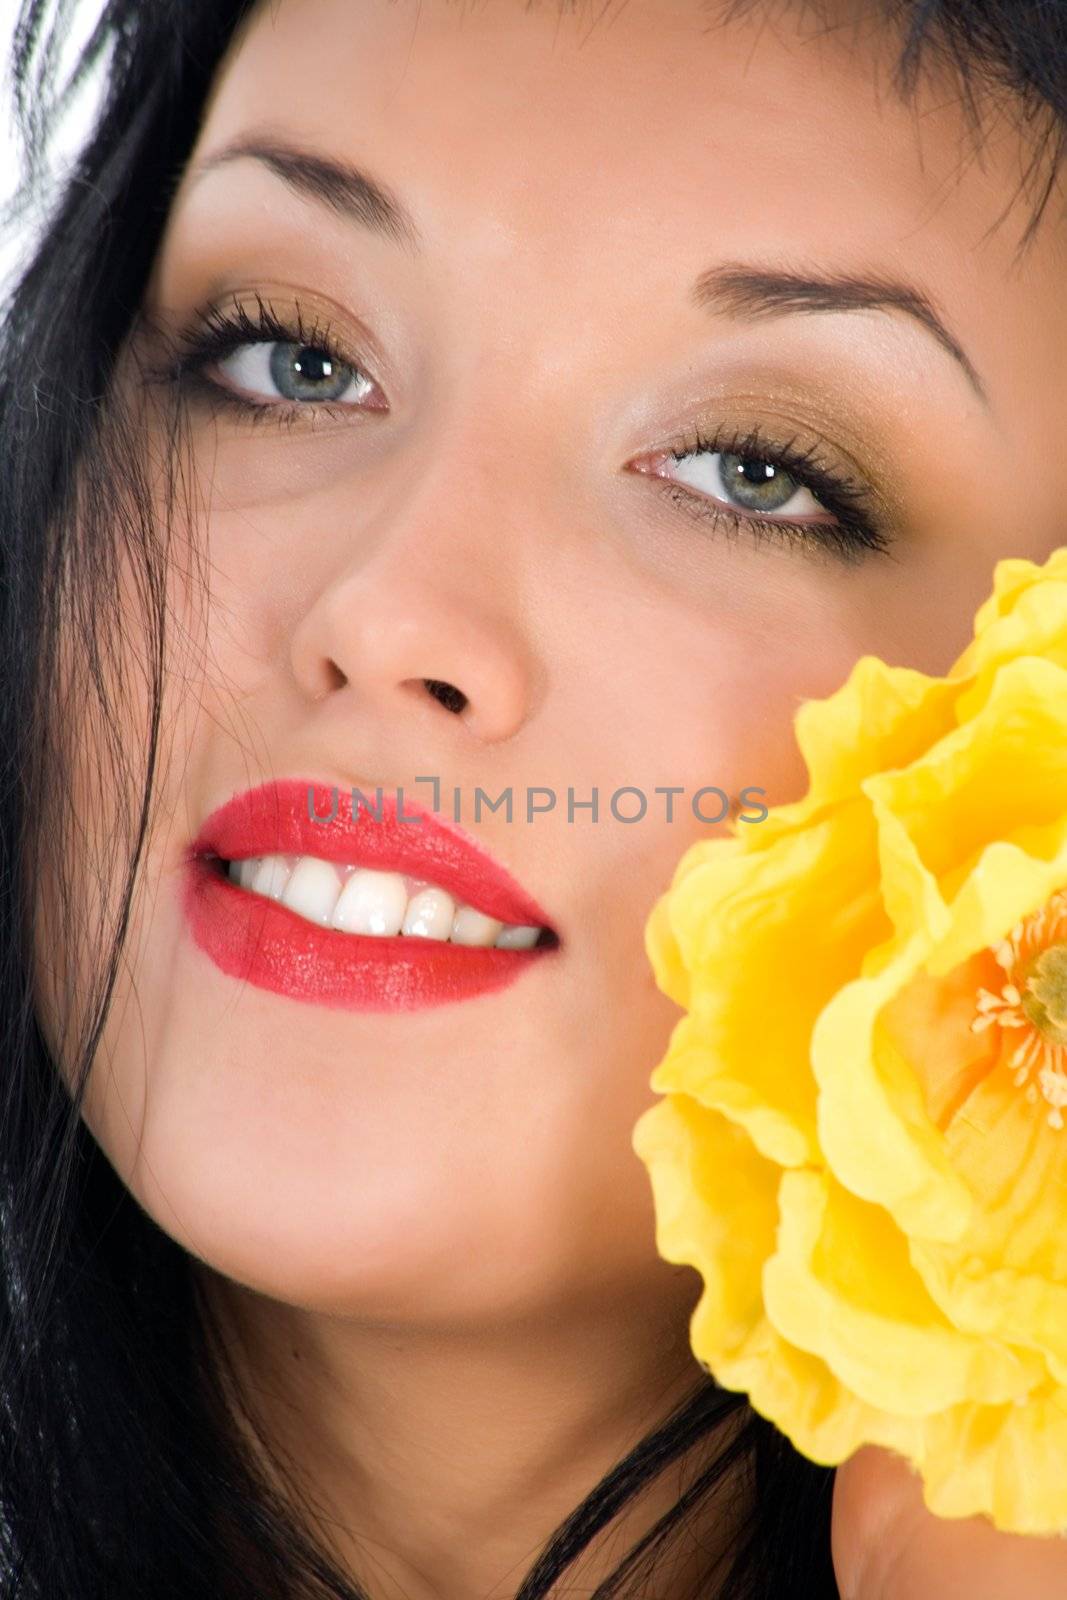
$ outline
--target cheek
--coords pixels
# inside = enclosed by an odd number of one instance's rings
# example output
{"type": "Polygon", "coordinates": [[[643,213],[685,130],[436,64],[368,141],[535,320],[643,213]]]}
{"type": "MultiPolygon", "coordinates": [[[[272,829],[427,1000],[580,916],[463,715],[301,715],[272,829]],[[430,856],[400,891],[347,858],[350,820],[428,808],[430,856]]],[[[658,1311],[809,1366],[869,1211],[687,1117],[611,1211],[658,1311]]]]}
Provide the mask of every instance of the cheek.
{"type": "MultiPolygon", "coordinates": [[[[750,606],[746,614],[728,619],[677,614],[659,620],[653,638],[641,639],[639,627],[627,630],[627,645],[608,648],[601,657],[607,665],[597,686],[595,666],[577,676],[587,703],[570,711],[581,737],[575,739],[574,767],[587,784],[599,780],[605,823],[600,834],[611,836],[631,866],[637,853],[662,878],[691,841],[725,830],[715,822],[722,805],[714,793],[695,799],[701,789],[718,787],[734,798],[744,787],[761,788],[763,804],[772,805],[798,797],[806,784],[806,770],[793,734],[793,718],[800,701],[836,690],[860,652],[852,638],[835,637],[815,619],[809,627],[775,624],[750,606]],[[647,812],[631,826],[608,815],[608,800],[614,784],[639,786],[647,802],[647,812]]],[[[634,815],[642,810],[640,799],[626,799],[619,807],[634,815]]]]}

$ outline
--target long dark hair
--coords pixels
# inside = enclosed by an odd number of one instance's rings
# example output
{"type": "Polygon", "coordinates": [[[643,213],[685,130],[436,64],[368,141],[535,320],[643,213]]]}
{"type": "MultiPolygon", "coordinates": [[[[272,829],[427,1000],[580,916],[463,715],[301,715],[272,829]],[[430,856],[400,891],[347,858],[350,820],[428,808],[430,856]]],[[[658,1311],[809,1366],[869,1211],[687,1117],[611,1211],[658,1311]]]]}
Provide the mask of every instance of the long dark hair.
{"type": "MultiPolygon", "coordinates": [[[[108,0],[67,81],[60,83],[60,50],[73,24],[76,0],[23,0],[14,43],[13,78],[24,175],[7,226],[43,203],[47,214],[0,310],[0,1245],[0,1597],[13,1600],[365,1600],[333,1565],[247,1448],[234,1421],[241,1399],[185,1251],[138,1206],[78,1114],[118,969],[159,754],[167,550],[129,418],[109,394],[118,355],[134,323],[177,181],[193,145],[212,79],[252,0],[108,0]],[[64,730],[74,716],[93,719],[112,758],[108,782],[134,798],[126,831],[115,839],[117,899],[106,927],[82,927],[74,900],[64,897],[64,945],[81,936],[97,979],[74,1028],[69,1086],[39,1028],[32,967],[42,852],[58,875],[78,843],[65,792],[64,730]],[[116,579],[116,547],[132,563],[142,597],[151,710],[136,752],[115,738],[124,622],[116,579]],[[97,66],[105,73],[92,131],[61,183],[47,184],[50,139],[59,119],[97,66]],[[64,640],[77,644],[78,672],[61,671],[64,640]]],[[[722,1391],[695,1365],[690,1395],[620,1462],[556,1531],[517,1591],[517,1600],[540,1600],[623,1506],[699,1447],[703,1467],[671,1510],[596,1591],[596,1600],[633,1593],[724,1488],[741,1497],[741,1532],[702,1595],[835,1597],[829,1531],[833,1472],[808,1463],[739,1396],[722,1391]]],[[[909,95],[928,55],[954,69],[978,130],[980,91],[991,87],[1018,110],[1033,149],[1031,237],[1053,191],[1067,127],[1067,8],[1041,0],[887,0],[875,9],[899,34],[898,87],[909,95]]],[[[763,0],[733,0],[722,19],[756,8],[763,0]]]]}

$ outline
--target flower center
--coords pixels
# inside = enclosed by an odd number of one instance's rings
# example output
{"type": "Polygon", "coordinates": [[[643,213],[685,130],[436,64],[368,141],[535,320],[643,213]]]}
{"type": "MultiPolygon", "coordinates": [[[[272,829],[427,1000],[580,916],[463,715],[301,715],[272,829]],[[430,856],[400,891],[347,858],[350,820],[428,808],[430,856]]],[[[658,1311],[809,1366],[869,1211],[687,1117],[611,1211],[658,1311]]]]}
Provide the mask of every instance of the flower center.
{"type": "Polygon", "coordinates": [[[1047,1037],[1060,1044],[1067,1044],[1067,945],[1057,944],[1042,951],[1031,967],[1026,991],[1021,998],[1022,1009],[1033,1024],[1047,1037]]]}
{"type": "Polygon", "coordinates": [[[1008,937],[991,949],[1007,978],[998,995],[983,987],[979,991],[971,1027],[975,1033],[997,1024],[1001,1030],[1017,1029],[1017,1042],[1008,1059],[1016,1087],[1024,1087],[1026,1100],[1034,1105],[1042,1098],[1048,1106],[1047,1123],[1058,1130],[1064,1127],[1063,1107],[1067,1106],[1067,889],[1057,891],[1039,910],[1017,924],[1008,937]]]}

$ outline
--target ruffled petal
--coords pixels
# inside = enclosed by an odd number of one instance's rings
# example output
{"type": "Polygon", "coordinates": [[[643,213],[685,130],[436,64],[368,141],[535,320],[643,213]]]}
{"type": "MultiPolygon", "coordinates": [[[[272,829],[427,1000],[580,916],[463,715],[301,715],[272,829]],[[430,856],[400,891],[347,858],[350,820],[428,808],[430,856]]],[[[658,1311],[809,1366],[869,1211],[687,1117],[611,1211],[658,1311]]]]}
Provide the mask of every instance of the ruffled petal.
{"type": "Polygon", "coordinates": [[[773,1244],[777,1216],[776,1193],[778,1169],[761,1157],[742,1129],[681,1094],[668,1096],[641,1114],[632,1133],[632,1148],[648,1170],[655,1202],[657,1251],[666,1261],[694,1266],[704,1279],[704,1290],[691,1318],[691,1340],[696,1357],[707,1363],[716,1362],[741,1345],[763,1319],[760,1279],[763,1263],[773,1244]]]}
{"type": "Polygon", "coordinates": [[[927,948],[921,936],[894,948],[880,971],[846,984],[823,1009],[813,1029],[811,1052],[813,1071],[819,1086],[818,1131],[824,1158],[841,1184],[859,1197],[886,1207],[903,1231],[934,1239],[958,1239],[968,1224],[973,1204],[969,1189],[950,1163],[942,1135],[928,1113],[920,1080],[892,1034],[878,1025],[882,1011],[920,969],[927,948]]]}
{"type": "MultiPolygon", "coordinates": [[[[874,656],[861,657],[843,686],[827,698],[802,702],[794,718],[795,735],[809,773],[808,805],[819,806],[854,797],[862,780],[870,774],[909,762],[955,725],[955,702],[962,688],[958,682],[929,677],[911,669],[889,666],[874,656]]],[[[764,831],[778,810],[788,816],[790,807],[776,808],[758,827],[764,831]]]]}
{"type": "Polygon", "coordinates": [[[911,1240],[911,1256],[931,1295],[958,1326],[992,1338],[1007,1338],[1054,1358],[1061,1373],[1067,1373],[1067,1230],[1062,1223],[1067,1192],[1067,1149],[1062,1130],[1052,1129],[1015,1086],[1007,1062],[1002,1061],[977,1084],[947,1125],[945,1137],[949,1157],[976,1199],[970,1228],[954,1243],[911,1240]]]}
{"type": "Polygon", "coordinates": [[[950,669],[949,677],[973,680],[964,686],[955,712],[961,723],[977,714],[1000,665],[1019,656],[1041,656],[1062,666],[1067,665],[1067,556],[1065,547],[1055,551],[1043,568],[1027,560],[1012,560],[999,563],[994,574],[994,590],[976,614],[973,640],[950,669]]]}
{"type": "Polygon", "coordinates": [[[997,1527],[1024,1534],[1045,1535],[1058,1531],[1067,1532],[1067,1391],[1050,1384],[1023,1404],[993,1407],[964,1403],[929,1421],[923,1470],[925,1503],[933,1513],[946,1517],[989,1515],[997,1527]]]}
{"type": "Polygon", "coordinates": [[[864,1443],[875,1443],[917,1460],[922,1451],[924,1419],[871,1407],[846,1388],[821,1359],[787,1342],[765,1319],[736,1354],[719,1360],[714,1369],[718,1381],[727,1388],[746,1392],[753,1409],[769,1420],[808,1458],[823,1465],[839,1465],[864,1443]]]}
{"type": "Polygon", "coordinates": [[[953,1326],[929,1294],[909,1258],[906,1240],[886,1212],[847,1193],[828,1173],[802,1169],[783,1174],[779,1192],[781,1218],[777,1251],[764,1269],[764,1296],[769,1320],[790,1343],[819,1356],[849,1390],[876,1409],[923,1416],[969,1398],[996,1405],[1026,1394],[1046,1376],[1040,1359],[995,1340],[974,1338],[953,1326]]]}
{"type": "Polygon", "coordinates": [[[998,944],[1006,931],[1035,911],[1067,882],[1067,814],[1042,829],[1039,841],[1031,833],[1029,843],[1040,845],[1040,853],[1032,854],[1020,844],[997,840],[983,849],[953,898],[941,936],[935,942],[927,959],[927,970],[935,976],[948,975],[977,954],[998,944]]]}
{"type": "Polygon", "coordinates": [[[953,676],[970,673],[976,642],[987,642],[991,630],[999,619],[1011,616],[1022,598],[1036,587],[1067,580],[1067,545],[1053,551],[1044,563],[1038,563],[1026,558],[1004,558],[997,562],[994,569],[990,594],[976,611],[973,627],[973,641],[950,671],[953,676]]]}
{"type": "MultiPolygon", "coordinates": [[[[883,839],[883,870],[885,898],[899,932],[922,926],[945,948],[941,967],[952,966],[980,945],[968,940],[966,921],[945,912],[992,843],[1011,842],[1036,861],[1046,861],[1067,845],[1067,670],[1049,661],[1028,657],[1002,665],[977,716],[945,736],[906,767],[866,777],[861,786],[870,799],[883,839]]],[[[1008,927],[1029,909],[1021,892],[1022,912],[1007,903],[1008,927]]],[[[989,943],[988,928],[982,927],[979,944],[989,943]]],[[[1033,879],[1033,891],[1041,897],[1042,886],[1033,879]]]]}
{"type": "Polygon", "coordinates": [[[647,921],[644,932],[645,950],[651,965],[656,983],[660,990],[682,1007],[689,1006],[691,995],[689,974],[671,926],[670,892],[659,897],[647,921]]]}
{"type": "MultiPolygon", "coordinates": [[[[703,860],[672,889],[666,913],[677,958],[689,975],[689,1015],[675,1027],[666,1056],[653,1073],[649,1085],[658,1092],[682,1092],[742,1124],[763,1154],[787,1167],[817,1158],[815,1087],[808,1060],[810,1033],[821,1007],[856,970],[857,954],[888,931],[874,868],[875,834],[869,808],[862,801],[837,809],[804,830],[783,835],[768,849],[703,860]],[[798,921],[817,932],[803,940],[797,938],[798,921]]],[[[669,978],[660,918],[655,925],[659,969],[669,978]]]]}

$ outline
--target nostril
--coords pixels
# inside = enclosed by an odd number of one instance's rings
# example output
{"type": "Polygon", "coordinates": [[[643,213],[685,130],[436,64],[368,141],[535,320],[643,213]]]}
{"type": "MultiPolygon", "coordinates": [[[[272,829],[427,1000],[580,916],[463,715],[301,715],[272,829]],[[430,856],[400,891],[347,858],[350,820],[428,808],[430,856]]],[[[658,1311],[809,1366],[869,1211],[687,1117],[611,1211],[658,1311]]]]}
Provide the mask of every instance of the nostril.
{"type": "Polygon", "coordinates": [[[466,695],[456,687],[444,681],[426,678],[422,680],[430,693],[448,710],[458,714],[466,707],[468,700],[466,695]]]}

